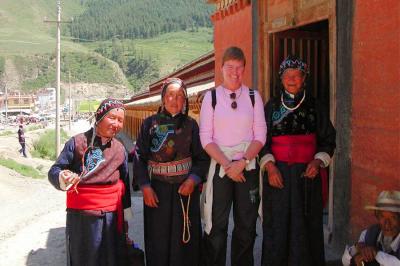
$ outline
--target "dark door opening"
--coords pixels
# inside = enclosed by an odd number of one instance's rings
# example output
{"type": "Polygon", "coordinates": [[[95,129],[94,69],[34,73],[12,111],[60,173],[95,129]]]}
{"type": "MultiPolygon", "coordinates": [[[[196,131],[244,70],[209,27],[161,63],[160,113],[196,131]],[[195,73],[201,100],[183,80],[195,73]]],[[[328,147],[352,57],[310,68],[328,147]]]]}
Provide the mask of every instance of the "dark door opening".
{"type": "Polygon", "coordinates": [[[278,75],[280,63],[290,54],[298,56],[309,64],[310,74],[306,82],[307,90],[311,92],[313,96],[323,103],[326,103],[327,108],[329,108],[329,44],[328,35],[329,29],[327,20],[319,22],[281,32],[274,33],[272,37],[271,54],[270,58],[272,59],[271,66],[271,82],[270,87],[271,91],[270,95],[274,97],[279,95],[281,87],[279,77],[278,75]]]}
{"type": "MultiPolygon", "coordinates": [[[[285,31],[275,33],[272,35],[270,55],[271,61],[271,77],[270,92],[271,97],[275,97],[280,94],[281,84],[278,73],[280,64],[288,55],[297,55],[309,65],[310,74],[306,81],[306,90],[312,93],[313,96],[326,107],[328,114],[330,110],[329,65],[329,28],[328,21],[326,20],[285,31]]],[[[333,214],[332,207],[332,197],[330,197],[325,207],[324,214],[324,223],[329,226],[331,218],[328,218],[333,214]]],[[[327,183],[331,186],[333,180],[327,183]]],[[[330,188],[328,191],[332,191],[330,188]]]]}

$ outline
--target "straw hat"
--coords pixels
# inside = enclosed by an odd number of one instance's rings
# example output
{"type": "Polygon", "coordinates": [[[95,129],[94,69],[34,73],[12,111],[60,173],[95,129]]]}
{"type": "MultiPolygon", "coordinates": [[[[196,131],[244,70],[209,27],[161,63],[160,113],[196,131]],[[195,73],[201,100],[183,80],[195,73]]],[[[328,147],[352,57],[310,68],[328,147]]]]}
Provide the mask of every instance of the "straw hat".
{"type": "Polygon", "coordinates": [[[387,211],[400,213],[400,191],[396,191],[392,190],[394,191],[383,191],[380,193],[374,206],[369,205],[365,207],[365,209],[370,210],[372,210],[387,211]]]}

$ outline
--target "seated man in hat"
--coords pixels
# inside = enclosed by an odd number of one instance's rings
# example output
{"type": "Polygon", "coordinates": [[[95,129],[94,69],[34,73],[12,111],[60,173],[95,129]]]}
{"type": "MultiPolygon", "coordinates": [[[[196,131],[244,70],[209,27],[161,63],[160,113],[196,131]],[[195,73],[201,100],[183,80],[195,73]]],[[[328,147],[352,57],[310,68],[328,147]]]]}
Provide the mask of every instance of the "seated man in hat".
{"type": "Polygon", "coordinates": [[[349,248],[346,248],[342,258],[342,262],[344,266],[352,265],[361,266],[359,265],[370,266],[400,266],[400,191],[382,191],[379,195],[375,206],[367,206],[365,209],[374,210],[378,223],[370,227],[362,232],[358,241],[355,245],[349,248]]]}

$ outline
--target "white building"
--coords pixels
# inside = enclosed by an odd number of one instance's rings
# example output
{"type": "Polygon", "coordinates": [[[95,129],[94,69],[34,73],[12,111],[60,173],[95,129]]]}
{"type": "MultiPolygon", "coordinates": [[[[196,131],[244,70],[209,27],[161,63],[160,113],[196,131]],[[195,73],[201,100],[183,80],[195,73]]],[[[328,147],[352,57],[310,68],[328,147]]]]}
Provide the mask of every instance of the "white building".
{"type": "Polygon", "coordinates": [[[39,110],[55,109],[56,99],[56,89],[54,88],[45,88],[47,89],[43,89],[37,92],[37,105],[39,110]]]}

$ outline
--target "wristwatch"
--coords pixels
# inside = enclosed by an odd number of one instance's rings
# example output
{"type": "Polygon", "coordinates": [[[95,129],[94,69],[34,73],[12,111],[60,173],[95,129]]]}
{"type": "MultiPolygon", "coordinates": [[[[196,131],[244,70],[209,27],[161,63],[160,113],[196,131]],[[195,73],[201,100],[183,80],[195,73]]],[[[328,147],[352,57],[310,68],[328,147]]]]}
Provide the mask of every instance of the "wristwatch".
{"type": "Polygon", "coordinates": [[[248,165],[250,162],[249,158],[248,160],[244,155],[242,158],[244,160],[246,165],[248,165]]]}

